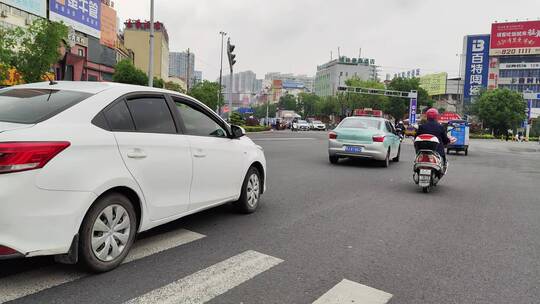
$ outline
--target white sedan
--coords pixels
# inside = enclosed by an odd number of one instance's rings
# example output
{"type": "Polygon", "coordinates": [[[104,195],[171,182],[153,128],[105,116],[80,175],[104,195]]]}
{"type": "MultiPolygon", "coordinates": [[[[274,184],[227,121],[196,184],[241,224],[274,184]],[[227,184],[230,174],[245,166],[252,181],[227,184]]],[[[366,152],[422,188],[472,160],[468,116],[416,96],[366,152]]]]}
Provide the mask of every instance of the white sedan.
{"type": "Polygon", "coordinates": [[[42,83],[18,86],[0,90],[0,204],[0,259],[49,255],[57,255],[57,261],[68,263],[80,262],[91,271],[101,272],[116,268],[128,254],[137,233],[220,204],[232,202],[243,212],[250,213],[256,210],[265,187],[266,162],[262,148],[243,135],[243,129],[228,124],[207,107],[193,98],[170,91],[145,87],[108,83],[76,82],[61,82],[56,84],[42,83]]]}

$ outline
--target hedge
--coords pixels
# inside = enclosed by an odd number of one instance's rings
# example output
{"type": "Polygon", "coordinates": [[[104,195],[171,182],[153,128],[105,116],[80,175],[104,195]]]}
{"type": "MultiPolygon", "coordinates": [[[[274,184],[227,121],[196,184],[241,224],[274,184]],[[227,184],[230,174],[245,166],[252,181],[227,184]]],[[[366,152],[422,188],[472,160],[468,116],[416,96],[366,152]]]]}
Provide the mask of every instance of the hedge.
{"type": "MultiPolygon", "coordinates": [[[[490,134],[470,134],[470,138],[473,139],[496,139],[498,138],[490,134]]],[[[529,142],[534,142],[539,140],[539,138],[537,137],[530,137],[529,140],[529,142]]],[[[506,138],[505,136],[501,136],[500,139],[505,140],[506,138]]],[[[512,139],[511,137],[510,140],[512,139]]]]}
{"type": "Polygon", "coordinates": [[[495,137],[493,135],[489,134],[471,134],[468,136],[472,139],[495,139],[495,137]]]}
{"type": "Polygon", "coordinates": [[[258,132],[267,131],[271,129],[270,127],[262,126],[242,126],[246,132],[250,132],[248,133],[254,132],[258,132]]]}

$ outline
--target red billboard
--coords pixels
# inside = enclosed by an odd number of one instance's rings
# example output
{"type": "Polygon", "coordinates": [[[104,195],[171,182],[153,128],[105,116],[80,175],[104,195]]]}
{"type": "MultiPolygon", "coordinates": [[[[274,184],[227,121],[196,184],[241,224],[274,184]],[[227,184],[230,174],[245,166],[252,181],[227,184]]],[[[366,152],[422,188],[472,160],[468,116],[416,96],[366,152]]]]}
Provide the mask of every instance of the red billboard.
{"type": "Polygon", "coordinates": [[[540,20],[536,21],[511,22],[507,23],[496,23],[492,24],[490,51],[490,55],[498,56],[499,55],[519,55],[540,54],[540,20]]]}

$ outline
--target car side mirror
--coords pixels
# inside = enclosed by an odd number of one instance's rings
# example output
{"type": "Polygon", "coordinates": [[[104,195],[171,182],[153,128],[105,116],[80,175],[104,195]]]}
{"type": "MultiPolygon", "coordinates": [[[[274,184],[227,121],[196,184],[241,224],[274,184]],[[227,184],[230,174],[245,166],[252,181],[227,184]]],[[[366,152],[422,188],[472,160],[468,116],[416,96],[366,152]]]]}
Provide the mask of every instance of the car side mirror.
{"type": "Polygon", "coordinates": [[[245,136],[246,134],[245,130],[242,127],[234,125],[231,125],[231,129],[233,137],[234,138],[239,138],[245,136]]]}

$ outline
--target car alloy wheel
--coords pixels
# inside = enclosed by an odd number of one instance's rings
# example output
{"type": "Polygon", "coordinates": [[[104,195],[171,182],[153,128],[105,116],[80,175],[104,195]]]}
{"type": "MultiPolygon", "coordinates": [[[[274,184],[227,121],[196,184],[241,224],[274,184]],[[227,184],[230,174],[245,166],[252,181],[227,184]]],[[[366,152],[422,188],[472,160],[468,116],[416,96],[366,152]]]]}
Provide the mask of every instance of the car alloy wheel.
{"type": "Polygon", "coordinates": [[[259,176],[255,173],[253,173],[249,178],[246,191],[247,193],[247,202],[250,207],[256,207],[257,204],[259,200],[260,192],[260,183],[259,176]]]}
{"type": "Polygon", "coordinates": [[[120,256],[125,249],[129,239],[131,226],[128,212],[122,207],[122,206],[114,204],[107,207],[103,210],[101,212],[94,222],[92,230],[92,250],[97,259],[104,262],[109,262],[114,260],[120,256]]]}
{"type": "Polygon", "coordinates": [[[242,191],[239,200],[234,203],[234,205],[240,212],[248,214],[254,212],[258,209],[260,201],[260,197],[263,187],[263,181],[261,173],[256,167],[251,167],[248,171],[244,180],[242,187],[242,191]]]}

